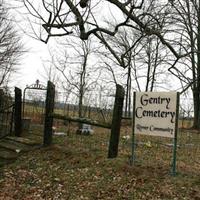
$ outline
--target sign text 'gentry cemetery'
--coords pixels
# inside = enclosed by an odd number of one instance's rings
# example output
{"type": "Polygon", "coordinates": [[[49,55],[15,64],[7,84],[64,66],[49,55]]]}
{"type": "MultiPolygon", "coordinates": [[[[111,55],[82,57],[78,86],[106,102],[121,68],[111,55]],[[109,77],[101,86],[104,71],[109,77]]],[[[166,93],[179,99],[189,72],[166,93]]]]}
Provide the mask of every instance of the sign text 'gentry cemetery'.
{"type": "Polygon", "coordinates": [[[134,106],[135,104],[134,115],[135,116],[134,123],[134,132],[137,134],[141,134],[158,136],[167,137],[171,137],[173,138],[175,134],[176,124],[176,120],[177,116],[176,112],[177,108],[177,93],[173,92],[136,92],[135,95],[135,99],[134,106]]]}

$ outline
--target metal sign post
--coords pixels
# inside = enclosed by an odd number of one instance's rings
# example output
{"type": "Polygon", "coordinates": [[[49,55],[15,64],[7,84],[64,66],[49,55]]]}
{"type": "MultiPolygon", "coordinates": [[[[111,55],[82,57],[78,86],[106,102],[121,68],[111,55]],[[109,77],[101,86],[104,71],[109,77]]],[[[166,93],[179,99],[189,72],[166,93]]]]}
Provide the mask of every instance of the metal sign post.
{"type": "Polygon", "coordinates": [[[177,97],[176,108],[176,118],[175,131],[174,140],[173,149],[173,153],[172,168],[172,176],[176,176],[176,164],[177,156],[176,158],[177,150],[177,140],[178,128],[178,124],[179,108],[179,101],[180,97],[179,93],[177,93],[177,97]]]}
{"type": "Polygon", "coordinates": [[[134,117],[135,110],[135,106],[136,98],[135,100],[136,96],[136,92],[134,92],[133,101],[133,112],[132,116],[133,114],[132,119],[132,149],[131,153],[132,151],[131,158],[131,165],[134,165],[135,157],[135,128],[134,130],[135,124],[135,115],[134,117]]]}

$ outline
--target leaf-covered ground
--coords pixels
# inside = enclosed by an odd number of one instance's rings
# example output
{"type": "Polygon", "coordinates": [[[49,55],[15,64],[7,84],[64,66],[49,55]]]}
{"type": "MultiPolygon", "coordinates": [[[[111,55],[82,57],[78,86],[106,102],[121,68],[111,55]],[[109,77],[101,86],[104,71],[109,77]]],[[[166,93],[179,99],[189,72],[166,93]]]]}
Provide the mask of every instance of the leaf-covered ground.
{"type": "Polygon", "coordinates": [[[148,165],[144,164],[137,164],[132,167],[126,154],[120,154],[117,159],[107,159],[107,147],[105,147],[105,151],[97,147],[89,150],[85,148],[80,149],[80,142],[76,144],[70,145],[69,137],[65,136],[60,139],[54,140],[55,144],[50,147],[42,148],[26,153],[22,154],[16,162],[5,166],[0,169],[0,199],[5,200],[40,200],[44,199],[61,200],[98,200],[118,200],[133,199],[138,200],[142,199],[165,200],[174,199],[181,200],[185,199],[189,200],[193,199],[196,200],[200,199],[200,169],[195,168],[191,170],[189,166],[183,162],[178,163],[180,173],[175,177],[171,176],[169,172],[169,166],[165,164],[148,165]]]}

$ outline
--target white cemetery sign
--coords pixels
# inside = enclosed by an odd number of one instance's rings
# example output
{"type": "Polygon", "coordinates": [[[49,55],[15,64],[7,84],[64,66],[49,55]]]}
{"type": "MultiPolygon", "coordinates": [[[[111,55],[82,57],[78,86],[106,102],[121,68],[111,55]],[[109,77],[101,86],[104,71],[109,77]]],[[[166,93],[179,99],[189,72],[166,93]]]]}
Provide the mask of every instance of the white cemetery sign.
{"type": "Polygon", "coordinates": [[[173,92],[135,92],[134,103],[134,121],[133,125],[135,135],[136,134],[141,134],[166,137],[174,138],[177,126],[176,125],[177,119],[176,121],[177,115],[177,93],[173,92]]]}

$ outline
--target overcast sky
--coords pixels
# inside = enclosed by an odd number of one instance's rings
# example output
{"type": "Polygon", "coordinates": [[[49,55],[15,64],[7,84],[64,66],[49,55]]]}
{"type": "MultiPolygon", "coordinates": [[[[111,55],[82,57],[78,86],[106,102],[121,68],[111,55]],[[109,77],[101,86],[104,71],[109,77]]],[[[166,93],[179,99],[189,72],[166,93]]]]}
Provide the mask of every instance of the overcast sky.
{"type": "Polygon", "coordinates": [[[6,2],[6,6],[12,9],[8,10],[12,17],[15,28],[20,36],[25,48],[27,51],[22,57],[20,61],[19,71],[13,78],[12,86],[16,86],[22,88],[20,89],[24,89],[26,85],[34,84],[37,79],[38,79],[42,81],[43,65],[42,61],[47,59],[49,58],[49,54],[48,45],[44,43],[29,36],[28,37],[28,33],[30,33],[30,27],[27,26],[27,22],[25,22],[25,17],[13,8],[13,6],[17,6],[20,4],[17,4],[14,0],[10,0],[12,1],[6,2]]]}
{"type": "Polygon", "coordinates": [[[26,49],[28,49],[27,53],[24,54],[19,67],[20,69],[19,73],[17,76],[17,83],[16,83],[18,87],[22,87],[24,88],[27,84],[29,85],[35,82],[37,78],[38,79],[41,79],[41,75],[43,67],[42,60],[48,58],[48,45],[45,44],[41,42],[27,36],[24,36],[22,42],[23,40],[26,49]]]}

